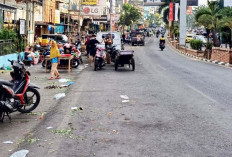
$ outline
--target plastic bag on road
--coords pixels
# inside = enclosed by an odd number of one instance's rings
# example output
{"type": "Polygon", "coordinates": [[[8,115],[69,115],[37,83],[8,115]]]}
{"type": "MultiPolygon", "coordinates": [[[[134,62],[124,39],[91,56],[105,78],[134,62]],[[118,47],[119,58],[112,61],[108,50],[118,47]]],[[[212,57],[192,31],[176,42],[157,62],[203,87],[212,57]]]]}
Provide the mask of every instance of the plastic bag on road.
{"type": "Polygon", "coordinates": [[[53,97],[57,100],[64,98],[66,96],[65,93],[60,93],[58,94],[57,94],[53,97]]]}
{"type": "Polygon", "coordinates": [[[129,97],[126,95],[121,95],[119,96],[123,99],[129,100],[129,97]]]}
{"type": "Polygon", "coordinates": [[[59,82],[62,83],[70,82],[72,80],[68,79],[59,79],[59,82]]]}
{"type": "Polygon", "coordinates": [[[123,100],[122,103],[127,103],[131,101],[128,100],[123,100]]]}
{"type": "Polygon", "coordinates": [[[18,151],[12,154],[10,157],[26,157],[26,155],[30,152],[27,150],[22,150],[18,151]]]}

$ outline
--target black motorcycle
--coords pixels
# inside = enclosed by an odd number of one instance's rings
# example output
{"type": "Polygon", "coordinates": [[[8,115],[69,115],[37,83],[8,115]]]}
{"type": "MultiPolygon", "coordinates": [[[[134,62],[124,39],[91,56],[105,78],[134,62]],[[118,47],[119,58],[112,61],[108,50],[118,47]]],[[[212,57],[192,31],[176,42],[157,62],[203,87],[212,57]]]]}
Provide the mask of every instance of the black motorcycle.
{"type": "Polygon", "coordinates": [[[116,57],[119,52],[116,48],[116,46],[110,46],[112,47],[107,47],[106,51],[107,51],[110,56],[112,62],[115,63],[115,61],[116,57]]]}
{"type": "Polygon", "coordinates": [[[31,83],[30,82],[30,77],[29,79],[30,73],[26,71],[24,63],[21,61],[20,56],[17,61],[10,61],[12,66],[13,66],[13,72],[10,73],[12,78],[12,80],[10,81],[0,80],[0,121],[3,122],[5,116],[7,116],[11,121],[10,113],[18,111],[22,113],[28,113],[32,111],[39,105],[40,101],[40,95],[38,91],[39,87],[31,83]]]}
{"type": "Polygon", "coordinates": [[[164,47],[165,49],[165,44],[166,43],[162,42],[161,41],[160,46],[161,51],[163,51],[164,47]]]}

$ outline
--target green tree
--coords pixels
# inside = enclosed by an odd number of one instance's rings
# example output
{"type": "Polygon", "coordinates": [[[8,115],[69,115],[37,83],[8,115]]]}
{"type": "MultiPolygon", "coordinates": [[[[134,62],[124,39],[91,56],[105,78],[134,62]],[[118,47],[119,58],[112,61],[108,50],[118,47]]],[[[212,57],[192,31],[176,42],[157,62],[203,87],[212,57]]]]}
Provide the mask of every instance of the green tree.
{"type": "Polygon", "coordinates": [[[139,19],[141,19],[142,15],[140,11],[138,11],[140,10],[136,8],[130,4],[124,4],[123,6],[122,13],[120,17],[119,25],[122,25],[124,29],[124,26],[130,26],[136,22],[138,22],[139,19]]]}
{"type": "Polygon", "coordinates": [[[213,38],[214,46],[219,46],[219,44],[216,35],[216,31],[218,28],[218,24],[221,18],[220,10],[220,6],[218,1],[210,1],[208,0],[208,6],[202,6],[198,8],[195,14],[195,19],[198,24],[204,26],[209,29],[212,29],[213,31],[213,38]],[[211,24],[208,23],[211,21],[211,24]],[[210,21],[208,20],[209,18],[210,20],[210,21]],[[204,21],[207,20],[206,22],[204,21]]]}

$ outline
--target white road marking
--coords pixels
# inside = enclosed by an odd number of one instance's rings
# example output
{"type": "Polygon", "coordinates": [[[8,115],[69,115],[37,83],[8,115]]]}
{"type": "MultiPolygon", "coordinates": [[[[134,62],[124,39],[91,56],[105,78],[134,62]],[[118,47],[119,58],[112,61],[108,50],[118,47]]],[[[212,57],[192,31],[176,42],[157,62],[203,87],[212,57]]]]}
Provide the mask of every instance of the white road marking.
{"type": "Polygon", "coordinates": [[[162,66],[158,64],[156,65],[163,70],[168,70],[162,66]]]}
{"type": "Polygon", "coordinates": [[[209,100],[213,102],[214,103],[218,103],[218,102],[205,94],[194,87],[188,84],[185,85],[190,88],[204,97],[209,100]]]}

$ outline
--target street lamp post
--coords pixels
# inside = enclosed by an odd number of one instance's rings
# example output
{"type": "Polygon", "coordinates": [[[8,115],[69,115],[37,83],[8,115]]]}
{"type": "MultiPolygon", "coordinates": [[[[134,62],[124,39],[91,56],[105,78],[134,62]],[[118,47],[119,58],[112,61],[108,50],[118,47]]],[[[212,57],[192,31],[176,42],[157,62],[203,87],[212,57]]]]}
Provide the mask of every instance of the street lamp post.
{"type": "Polygon", "coordinates": [[[187,8],[186,10],[187,6],[187,1],[185,0],[180,0],[180,25],[179,29],[180,27],[179,33],[180,31],[180,38],[179,42],[180,40],[179,44],[182,46],[184,46],[186,43],[186,14],[187,8]]]}

